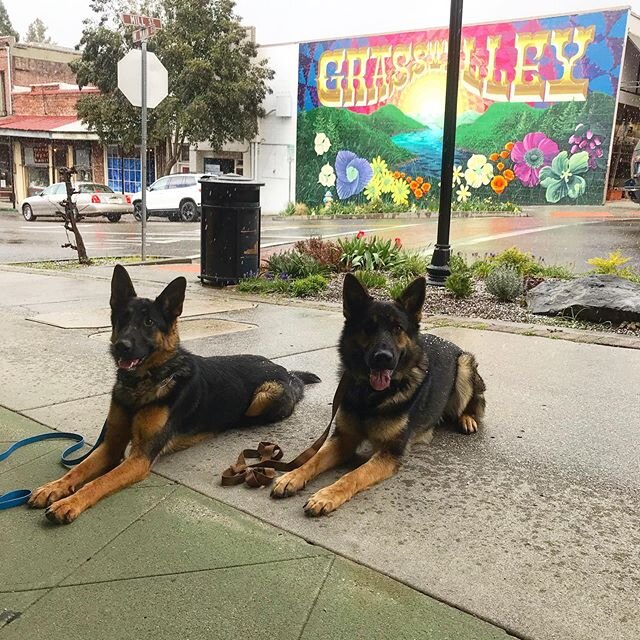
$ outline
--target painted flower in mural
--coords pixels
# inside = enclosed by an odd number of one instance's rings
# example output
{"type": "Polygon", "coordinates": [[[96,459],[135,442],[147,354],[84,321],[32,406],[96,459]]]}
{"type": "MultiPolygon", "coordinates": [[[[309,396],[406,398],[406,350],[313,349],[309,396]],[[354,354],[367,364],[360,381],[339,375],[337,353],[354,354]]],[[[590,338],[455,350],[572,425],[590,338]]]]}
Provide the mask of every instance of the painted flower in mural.
{"type": "Polygon", "coordinates": [[[509,182],[510,182],[515,179],[515,175],[513,171],[510,169],[505,169],[503,173],[504,178],[509,182]]]}
{"type": "Polygon", "coordinates": [[[388,166],[385,160],[378,156],[372,160],[371,167],[375,176],[380,176],[386,174],[388,170],[388,166]]]}
{"type": "Polygon", "coordinates": [[[322,167],[318,178],[318,182],[325,187],[333,187],[336,182],[336,175],[332,166],[327,163],[322,167]]]}
{"type": "Polygon", "coordinates": [[[484,185],[488,185],[490,182],[494,172],[493,166],[487,162],[487,156],[480,154],[473,154],[467,162],[467,169],[464,174],[467,184],[472,188],[476,189],[484,185]]]}
{"type": "Polygon", "coordinates": [[[540,171],[544,166],[548,166],[560,150],[556,142],[550,139],[543,132],[532,132],[524,136],[523,140],[515,143],[511,151],[511,158],[514,163],[514,168],[515,174],[525,187],[536,187],[540,182],[540,171]]]}
{"type": "Polygon", "coordinates": [[[397,180],[394,185],[392,189],[391,194],[393,202],[397,205],[404,205],[408,203],[409,191],[410,193],[409,185],[405,182],[401,180],[397,180]]]}
{"type": "Polygon", "coordinates": [[[571,153],[574,154],[585,150],[589,155],[589,159],[588,164],[589,168],[593,170],[598,168],[598,160],[603,157],[604,153],[602,146],[602,137],[594,134],[586,125],[580,124],[576,127],[574,134],[570,137],[568,142],[571,146],[571,153]]]}
{"type": "Polygon", "coordinates": [[[382,195],[382,190],[381,190],[379,181],[374,178],[368,184],[365,188],[364,193],[368,201],[373,202],[380,200],[382,195]]]}
{"type": "Polygon", "coordinates": [[[507,187],[508,186],[508,182],[505,177],[501,175],[498,175],[493,177],[490,184],[493,191],[498,195],[502,194],[507,187]]]}
{"type": "Polygon", "coordinates": [[[471,195],[469,187],[466,185],[461,185],[459,189],[456,192],[458,202],[466,203],[471,195]]]}
{"type": "Polygon", "coordinates": [[[458,185],[462,183],[462,179],[464,176],[464,171],[462,166],[458,165],[454,165],[453,172],[453,184],[454,186],[458,185]]]}
{"type": "Polygon", "coordinates": [[[331,142],[325,133],[320,132],[315,136],[314,143],[314,147],[316,154],[320,156],[324,154],[328,151],[331,146],[331,142]]]}
{"type": "MultiPolygon", "coordinates": [[[[396,181],[391,172],[388,171],[376,178],[382,193],[391,193],[391,192],[396,181]]],[[[374,175],[375,177],[375,170],[374,175]]]]}
{"type": "Polygon", "coordinates": [[[337,178],[337,192],[340,199],[345,199],[362,192],[373,177],[373,171],[372,167],[366,159],[358,157],[355,153],[346,150],[342,150],[338,152],[335,163],[335,170],[337,178]]]}
{"type": "Polygon", "coordinates": [[[540,184],[546,188],[546,198],[549,203],[556,203],[566,197],[576,199],[586,192],[586,180],[580,175],[588,171],[589,155],[587,151],[582,151],[570,156],[566,151],[562,151],[553,160],[550,166],[543,167],[540,173],[540,184]]]}

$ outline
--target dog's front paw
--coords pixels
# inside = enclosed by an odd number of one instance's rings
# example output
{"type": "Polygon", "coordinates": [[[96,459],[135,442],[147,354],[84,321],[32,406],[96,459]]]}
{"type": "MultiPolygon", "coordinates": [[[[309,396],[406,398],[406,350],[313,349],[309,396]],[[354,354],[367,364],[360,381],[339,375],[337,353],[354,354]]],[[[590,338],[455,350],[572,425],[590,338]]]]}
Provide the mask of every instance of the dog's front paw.
{"type": "Polygon", "coordinates": [[[478,432],[478,424],[474,417],[464,414],[460,417],[459,421],[462,431],[466,434],[470,434],[478,432]]]}
{"type": "Polygon", "coordinates": [[[73,493],[73,488],[66,482],[62,479],[60,479],[46,484],[33,491],[28,501],[28,506],[34,508],[44,508],[62,499],[67,497],[73,493]]]}
{"type": "Polygon", "coordinates": [[[306,515],[314,517],[327,514],[335,510],[350,498],[343,493],[331,486],[320,490],[310,497],[304,506],[304,510],[306,515]]]}
{"type": "Polygon", "coordinates": [[[73,496],[58,501],[48,507],[45,512],[45,516],[52,522],[59,524],[68,524],[72,522],[82,513],[83,509],[77,499],[73,496]]]}
{"type": "Polygon", "coordinates": [[[294,470],[285,474],[276,480],[271,491],[271,497],[276,498],[281,498],[293,496],[305,486],[306,482],[302,476],[294,470]]]}

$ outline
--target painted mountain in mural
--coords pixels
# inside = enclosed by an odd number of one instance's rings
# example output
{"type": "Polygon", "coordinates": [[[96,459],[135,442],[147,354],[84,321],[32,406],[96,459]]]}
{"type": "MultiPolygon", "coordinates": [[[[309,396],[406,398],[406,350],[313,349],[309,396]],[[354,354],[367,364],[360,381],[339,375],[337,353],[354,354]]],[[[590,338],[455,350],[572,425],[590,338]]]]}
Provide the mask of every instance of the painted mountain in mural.
{"type": "Polygon", "coordinates": [[[391,136],[428,129],[418,121],[407,116],[399,109],[392,105],[385,105],[370,115],[360,114],[344,109],[320,107],[298,114],[297,157],[297,190],[299,200],[316,204],[321,202],[326,190],[317,180],[323,166],[328,163],[334,165],[337,153],[342,149],[347,149],[361,157],[372,158],[379,156],[394,165],[401,165],[416,157],[412,152],[395,144],[391,136]],[[316,152],[314,141],[318,133],[324,133],[331,144],[328,150],[320,155],[316,152]]]}

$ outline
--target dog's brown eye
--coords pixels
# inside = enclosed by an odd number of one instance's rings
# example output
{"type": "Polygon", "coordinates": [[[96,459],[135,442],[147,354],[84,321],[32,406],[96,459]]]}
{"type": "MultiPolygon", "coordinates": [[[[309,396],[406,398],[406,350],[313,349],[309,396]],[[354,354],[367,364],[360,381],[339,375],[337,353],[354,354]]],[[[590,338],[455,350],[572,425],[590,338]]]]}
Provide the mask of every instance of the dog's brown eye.
{"type": "Polygon", "coordinates": [[[150,327],[154,325],[154,321],[150,318],[146,318],[144,321],[144,325],[148,327],[150,327]]]}

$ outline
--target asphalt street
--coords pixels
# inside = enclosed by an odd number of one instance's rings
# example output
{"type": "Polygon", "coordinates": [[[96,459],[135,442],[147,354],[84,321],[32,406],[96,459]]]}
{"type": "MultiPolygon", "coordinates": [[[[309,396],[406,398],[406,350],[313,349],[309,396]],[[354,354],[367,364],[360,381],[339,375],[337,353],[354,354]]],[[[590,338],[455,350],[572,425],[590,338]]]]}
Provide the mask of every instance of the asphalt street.
{"type": "MultiPolygon", "coordinates": [[[[592,207],[573,210],[542,208],[529,210],[527,216],[460,218],[452,219],[451,238],[453,250],[469,255],[498,252],[514,245],[550,262],[570,265],[579,271],[588,269],[587,259],[619,249],[630,258],[636,267],[640,267],[640,207],[613,205],[608,207],[592,207]]],[[[267,255],[279,249],[289,247],[298,240],[314,236],[329,238],[344,237],[362,230],[369,234],[391,239],[400,238],[405,247],[428,252],[436,243],[437,218],[404,218],[377,220],[308,220],[265,217],[262,222],[262,254],[267,255]]],[[[0,263],[71,258],[73,252],[60,246],[67,241],[66,233],[59,221],[40,219],[28,224],[17,213],[1,212],[0,217],[0,263]]],[[[81,222],[84,240],[90,257],[136,255],[140,249],[140,224],[130,220],[113,224],[100,220],[81,222]]],[[[196,223],[175,223],[160,219],[151,219],[148,224],[148,255],[197,258],[200,254],[200,226],[196,223]]]]}

